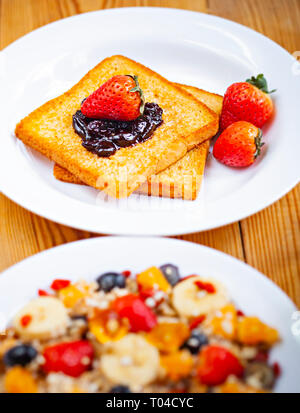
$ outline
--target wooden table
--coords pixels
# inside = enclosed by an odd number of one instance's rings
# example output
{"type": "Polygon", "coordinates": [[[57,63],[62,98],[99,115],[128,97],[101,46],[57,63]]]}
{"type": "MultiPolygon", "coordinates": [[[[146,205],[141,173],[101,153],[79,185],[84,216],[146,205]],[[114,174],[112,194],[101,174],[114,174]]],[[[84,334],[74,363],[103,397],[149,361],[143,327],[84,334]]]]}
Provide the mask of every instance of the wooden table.
{"type": "MultiPolygon", "coordinates": [[[[69,16],[98,9],[129,6],[155,6],[181,8],[213,14],[233,20],[248,26],[268,36],[292,53],[300,50],[300,0],[97,0],[0,0],[0,48],[4,48],[16,39],[30,31],[48,23],[69,16]]],[[[246,262],[264,273],[283,289],[300,307],[300,233],[299,229],[300,201],[300,184],[293,191],[272,206],[249,218],[225,227],[210,231],[177,237],[202,244],[221,250],[246,262]]],[[[26,257],[57,245],[76,240],[95,236],[96,235],[56,224],[31,213],[12,202],[0,193],[0,215],[1,219],[0,234],[0,271],[21,260],[26,257]]]]}

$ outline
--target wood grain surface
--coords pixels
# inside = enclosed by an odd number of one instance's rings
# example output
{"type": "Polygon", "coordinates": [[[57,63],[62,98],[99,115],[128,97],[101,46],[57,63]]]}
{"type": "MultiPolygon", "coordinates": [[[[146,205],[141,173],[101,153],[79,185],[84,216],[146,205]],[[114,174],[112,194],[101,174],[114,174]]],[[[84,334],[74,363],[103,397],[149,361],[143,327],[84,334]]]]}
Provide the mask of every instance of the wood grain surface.
{"type": "MultiPolygon", "coordinates": [[[[4,48],[17,38],[47,23],[69,16],[94,10],[117,7],[148,6],[171,7],[210,13],[236,21],[252,28],[266,35],[281,45],[290,52],[300,51],[300,0],[97,0],[0,0],[0,49],[4,48]]],[[[210,231],[176,237],[202,244],[221,250],[246,262],[264,273],[278,285],[300,306],[300,186],[298,185],[293,191],[272,206],[249,218],[231,225],[210,231]]],[[[31,213],[20,207],[0,194],[0,271],[33,254],[51,247],[76,240],[91,237],[96,235],[56,224],[31,213]]]]}

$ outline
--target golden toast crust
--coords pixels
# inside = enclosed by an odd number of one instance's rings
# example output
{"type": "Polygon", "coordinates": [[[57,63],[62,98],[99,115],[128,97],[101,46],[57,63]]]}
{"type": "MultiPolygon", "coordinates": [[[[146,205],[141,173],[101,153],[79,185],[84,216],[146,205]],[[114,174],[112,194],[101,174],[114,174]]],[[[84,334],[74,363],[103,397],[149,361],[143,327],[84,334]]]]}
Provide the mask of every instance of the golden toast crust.
{"type": "Polygon", "coordinates": [[[181,198],[185,200],[192,200],[196,199],[202,183],[207,155],[209,150],[210,142],[209,140],[199,145],[195,148],[187,153],[185,156],[165,170],[156,175],[151,176],[148,181],[142,184],[136,191],[138,193],[154,196],[173,198],[181,198]]]}
{"type": "Polygon", "coordinates": [[[211,138],[218,130],[218,116],[211,110],[186,91],[168,81],[148,68],[123,56],[113,56],[104,60],[89,72],[74,86],[64,94],[44,104],[22,120],[16,127],[16,136],[26,144],[37,150],[69,171],[86,184],[105,191],[110,195],[118,198],[128,196],[152,175],[156,174],[181,158],[197,144],[211,138]],[[140,84],[145,94],[146,101],[157,102],[164,110],[163,118],[164,122],[162,126],[157,129],[148,141],[129,148],[122,148],[109,158],[102,158],[86,150],[81,144],[81,139],[74,131],[72,125],[72,116],[80,106],[81,101],[112,76],[126,73],[138,75],[140,84]]]}

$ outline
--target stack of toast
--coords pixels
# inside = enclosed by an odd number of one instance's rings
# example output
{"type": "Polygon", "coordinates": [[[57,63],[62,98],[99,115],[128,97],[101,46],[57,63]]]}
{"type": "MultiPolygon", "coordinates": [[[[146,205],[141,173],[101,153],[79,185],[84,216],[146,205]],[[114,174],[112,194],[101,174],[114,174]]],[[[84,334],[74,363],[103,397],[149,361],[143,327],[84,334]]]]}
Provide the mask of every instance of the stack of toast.
{"type": "Polygon", "coordinates": [[[16,136],[26,144],[35,149],[55,162],[54,177],[65,182],[89,185],[104,191],[112,197],[121,198],[129,196],[134,191],[149,195],[188,199],[192,200],[196,198],[200,188],[209,146],[209,140],[217,133],[219,125],[219,116],[222,106],[222,97],[190,86],[172,83],[146,67],[123,56],[113,56],[102,61],[66,93],[46,103],[22,120],[16,127],[16,136]],[[114,75],[137,74],[147,102],[156,102],[163,110],[163,124],[157,128],[150,139],[131,147],[119,149],[116,153],[108,158],[104,158],[90,152],[82,146],[81,139],[74,131],[72,125],[72,115],[80,108],[81,102],[114,75]]]}

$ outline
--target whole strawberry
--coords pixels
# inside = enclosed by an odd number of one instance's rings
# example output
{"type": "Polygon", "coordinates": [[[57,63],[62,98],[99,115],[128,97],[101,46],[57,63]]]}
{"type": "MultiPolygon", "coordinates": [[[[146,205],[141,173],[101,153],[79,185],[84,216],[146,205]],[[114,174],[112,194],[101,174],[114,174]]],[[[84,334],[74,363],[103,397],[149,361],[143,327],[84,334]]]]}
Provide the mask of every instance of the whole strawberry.
{"type": "Polygon", "coordinates": [[[213,150],[213,154],[216,159],[227,166],[236,167],[245,167],[251,165],[259,154],[264,143],[261,142],[262,134],[261,130],[249,122],[239,121],[232,124],[224,130],[215,143],[213,150]]]}
{"type": "Polygon", "coordinates": [[[83,103],[81,109],[82,113],[89,118],[100,119],[107,119],[123,121],[130,121],[136,119],[143,113],[144,107],[144,98],[143,93],[139,85],[137,76],[123,75],[117,75],[107,81],[98,89],[89,96],[83,103]]]}
{"type": "Polygon", "coordinates": [[[253,77],[245,82],[233,83],[227,90],[224,97],[222,111],[220,119],[220,129],[223,130],[227,128],[231,123],[242,120],[249,122],[260,128],[269,120],[273,113],[273,102],[269,95],[269,94],[274,92],[274,90],[269,92],[266,79],[265,79],[263,74],[259,74],[257,77],[253,77]]]}

